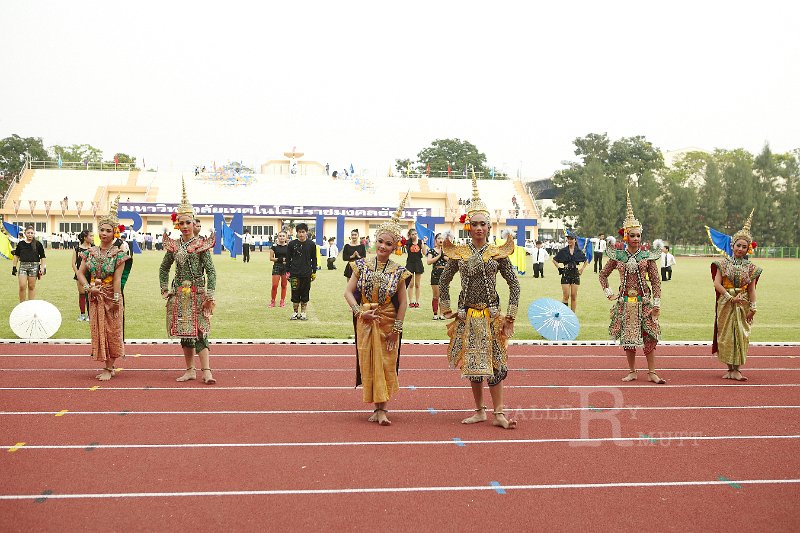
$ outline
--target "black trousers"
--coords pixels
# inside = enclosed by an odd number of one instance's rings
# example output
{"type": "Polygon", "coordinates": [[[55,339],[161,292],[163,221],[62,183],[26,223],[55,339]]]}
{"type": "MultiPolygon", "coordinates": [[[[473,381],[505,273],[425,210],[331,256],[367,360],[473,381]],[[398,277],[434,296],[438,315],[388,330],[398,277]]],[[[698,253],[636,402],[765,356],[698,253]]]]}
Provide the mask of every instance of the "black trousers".
{"type": "Polygon", "coordinates": [[[331,257],[327,258],[327,269],[330,270],[336,270],[335,262],[336,258],[334,257],[331,257]]]}
{"type": "Polygon", "coordinates": [[[533,277],[535,278],[544,277],[544,263],[533,263],[533,277]]]}
{"type": "Polygon", "coordinates": [[[307,303],[310,298],[311,278],[310,275],[306,277],[290,277],[291,293],[291,301],[296,304],[299,303],[307,303]]]}
{"type": "Polygon", "coordinates": [[[603,266],[602,261],[603,257],[603,253],[598,252],[594,254],[593,268],[595,273],[602,271],[603,266]]]}
{"type": "Polygon", "coordinates": [[[661,279],[662,281],[666,281],[671,280],[672,274],[672,268],[671,266],[669,267],[661,267],[661,279]]]}
{"type": "Polygon", "coordinates": [[[243,262],[249,262],[250,260],[250,245],[248,244],[244,244],[242,245],[243,251],[243,262]]]}

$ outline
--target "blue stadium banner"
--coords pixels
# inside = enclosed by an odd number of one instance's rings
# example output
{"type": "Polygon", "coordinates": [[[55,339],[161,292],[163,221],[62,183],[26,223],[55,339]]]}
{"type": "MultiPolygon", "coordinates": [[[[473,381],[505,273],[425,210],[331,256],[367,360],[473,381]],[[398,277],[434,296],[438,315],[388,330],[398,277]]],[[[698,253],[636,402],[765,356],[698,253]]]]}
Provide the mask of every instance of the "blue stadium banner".
{"type": "MultiPolygon", "coordinates": [[[[394,213],[397,207],[353,207],[298,205],[240,204],[196,204],[194,208],[197,216],[210,215],[235,216],[233,215],[254,216],[303,218],[316,219],[317,216],[330,217],[342,216],[355,218],[378,219],[389,219],[394,213]]],[[[177,209],[177,203],[158,203],[120,202],[120,209],[146,215],[157,215],[161,214],[167,216],[177,209]]],[[[403,210],[402,219],[408,220],[421,217],[431,216],[431,208],[408,208],[403,210]]]]}

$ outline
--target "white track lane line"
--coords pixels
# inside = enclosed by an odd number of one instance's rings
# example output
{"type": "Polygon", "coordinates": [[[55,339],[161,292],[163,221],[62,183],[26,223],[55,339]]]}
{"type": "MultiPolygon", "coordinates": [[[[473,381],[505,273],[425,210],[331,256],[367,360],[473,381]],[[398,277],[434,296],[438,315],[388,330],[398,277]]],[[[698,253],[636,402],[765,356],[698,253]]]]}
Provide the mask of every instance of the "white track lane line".
{"type": "Polygon", "coordinates": [[[788,485],[800,483],[800,479],[749,479],[745,480],[718,480],[639,482],[596,483],[547,484],[511,485],[462,486],[396,487],[375,487],[324,489],[295,489],[170,492],[108,493],[64,494],[0,495],[0,500],[36,500],[41,501],[49,499],[60,500],[89,499],[159,498],[182,497],[258,496],[346,494],[395,493],[445,492],[455,492],[512,490],[519,491],[544,490],[589,489],[680,487],[690,487],[758,485],[788,485]]]}
{"type": "MultiPolygon", "coordinates": [[[[27,444],[16,452],[17,454],[33,450],[85,450],[88,446],[94,450],[101,449],[175,449],[198,448],[285,448],[308,447],[350,447],[373,446],[455,446],[484,444],[493,445],[564,443],[574,445],[598,446],[604,442],[633,443],[637,442],[688,441],[768,440],[789,440],[800,439],[800,435],[741,435],[719,436],[701,436],[688,434],[675,436],[654,436],[644,435],[637,437],[575,438],[527,439],[475,440],[463,439],[451,440],[403,441],[347,441],[325,442],[284,442],[250,443],[178,443],[148,444],[117,444],[41,445],[27,444]]],[[[8,449],[16,446],[14,444],[0,445],[0,448],[8,449]]]]}
{"type": "MultiPolygon", "coordinates": [[[[294,373],[311,372],[353,372],[355,368],[228,368],[214,367],[214,372],[290,372],[294,373]]],[[[510,372],[552,372],[559,371],[582,372],[609,372],[623,371],[621,367],[609,368],[519,368],[509,367],[510,372]]],[[[84,368],[22,368],[2,369],[3,372],[86,372],[97,371],[98,367],[86,367],[84,368]]],[[[181,367],[167,368],[136,368],[119,366],[118,369],[123,369],[127,372],[168,372],[185,370],[181,367]]],[[[705,368],[658,368],[659,372],[719,371],[725,370],[719,367],[705,368]]],[[[445,368],[401,368],[401,372],[445,372],[454,373],[455,369],[445,368]]],[[[779,367],[744,368],[745,373],[761,371],[800,371],[800,367],[793,368],[779,367]]]]}
{"type": "MultiPolygon", "coordinates": [[[[515,408],[505,405],[509,412],[543,412],[590,411],[594,412],[605,411],[670,411],[693,410],[785,410],[800,409],[800,405],[746,405],[724,406],[608,406],[597,405],[590,407],[565,407],[515,408]]],[[[362,414],[370,411],[354,409],[350,410],[228,410],[206,411],[69,411],[62,416],[85,415],[228,415],[299,415],[362,414]]],[[[0,411],[0,416],[38,415],[53,416],[63,411],[0,411]]],[[[392,409],[392,413],[420,413],[431,414],[431,409],[392,409]]],[[[441,409],[435,408],[436,413],[462,413],[473,412],[473,409],[441,409]]]]}
{"type": "MultiPolygon", "coordinates": [[[[212,358],[342,358],[355,359],[355,352],[344,354],[324,354],[314,353],[292,354],[212,354],[212,358]]],[[[596,358],[600,359],[605,358],[619,360],[623,353],[606,355],[598,354],[564,355],[544,354],[509,354],[510,358],[586,358],[591,359],[596,358]]],[[[44,357],[51,358],[56,357],[89,359],[89,354],[0,354],[0,358],[40,358],[44,357]]],[[[658,355],[659,360],[674,358],[695,358],[711,360],[716,360],[716,357],[709,354],[705,355],[658,355]]],[[[179,358],[181,354],[173,353],[169,354],[129,354],[125,357],[142,358],[179,358]]],[[[401,354],[401,358],[445,358],[447,353],[434,353],[418,354],[401,354]]],[[[748,359],[753,358],[779,358],[800,359],[800,355],[748,355],[748,359]]]]}
{"type": "MultiPolygon", "coordinates": [[[[672,388],[698,388],[721,387],[734,387],[738,389],[800,387],[800,384],[757,384],[740,382],[728,384],[688,384],[648,386],[644,384],[634,385],[618,385],[614,384],[600,385],[505,385],[503,389],[606,389],[639,388],[650,391],[665,390],[672,388]]],[[[205,391],[255,390],[262,391],[302,391],[307,390],[328,391],[354,390],[353,386],[233,386],[227,387],[218,385],[202,387],[182,387],[178,386],[162,387],[105,387],[98,385],[91,387],[93,391],[116,392],[148,390],[192,391],[190,392],[205,391]]],[[[88,391],[90,387],[0,387],[0,391],[48,391],[69,390],[88,391]]],[[[464,390],[465,385],[455,386],[422,386],[409,385],[399,387],[403,390],[464,390]]]]}

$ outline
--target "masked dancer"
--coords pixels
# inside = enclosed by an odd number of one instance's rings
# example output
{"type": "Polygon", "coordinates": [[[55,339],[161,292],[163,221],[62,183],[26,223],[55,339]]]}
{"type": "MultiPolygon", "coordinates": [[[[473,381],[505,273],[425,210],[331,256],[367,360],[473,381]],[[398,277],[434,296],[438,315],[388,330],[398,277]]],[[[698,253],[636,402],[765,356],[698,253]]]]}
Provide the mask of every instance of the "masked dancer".
{"type": "Polygon", "coordinates": [[[448,357],[451,367],[461,367],[462,376],[470,380],[475,406],[475,414],[461,421],[466,424],[478,423],[487,419],[483,396],[483,380],[487,379],[493,404],[494,425],[509,429],[516,427],[516,421],[508,419],[504,413],[503,381],[507,375],[507,341],[513,334],[520,293],[520,286],[514,269],[508,257],[514,252],[513,236],[509,234],[501,246],[490,244],[487,239],[491,228],[489,210],[479,197],[474,170],[472,176],[473,196],[462,219],[471,238],[470,244],[455,245],[450,233],[444,242],[443,249],[448,261],[439,279],[440,309],[447,319],[455,318],[446,328],[450,338],[448,357]],[[508,284],[510,295],[506,316],[500,312],[500,302],[496,287],[496,276],[498,271],[508,284]],[[461,289],[456,310],[452,310],[449,286],[456,272],[460,273],[461,289]]]}
{"type": "Polygon", "coordinates": [[[375,408],[369,421],[384,425],[391,425],[386,407],[391,397],[399,388],[398,378],[400,345],[407,306],[407,286],[413,274],[390,259],[401,238],[401,227],[399,222],[408,194],[391,220],[380,225],[375,232],[376,256],[358,259],[351,262],[353,272],[348,282],[344,296],[353,311],[357,353],[356,386],[363,385],[363,402],[375,404],[375,408]]]}
{"type": "MultiPolygon", "coordinates": [[[[749,261],[748,254],[752,253],[756,245],[752,238],[751,227],[753,212],[751,212],[742,229],[735,233],[726,247],[720,249],[717,243],[712,242],[724,256],[712,262],[711,271],[716,297],[714,336],[712,350],[721,362],[727,365],[728,371],[721,377],[740,381],[748,380],[740,373],[740,366],[745,364],[748,349],[751,326],[757,309],[756,286],[762,272],[761,268],[749,261]]],[[[710,229],[706,228],[711,238],[710,229]]]]}
{"type": "Polygon", "coordinates": [[[209,345],[208,338],[215,301],[216,274],[211,255],[215,240],[213,235],[206,239],[194,235],[195,216],[193,208],[187,199],[185,183],[182,184],[182,199],[174,218],[180,232],[180,237],[174,240],[164,236],[165,254],[160,267],[160,281],[162,297],[167,300],[167,331],[169,336],[180,338],[186,365],[186,372],[175,380],[181,382],[197,379],[193,351],[199,355],[203,377],[203,384],[216,384],[211,371],[209,359],[209,345]],[[168,279],[172,263],[176,264],[175,275],[170,286],[168,279]]]}
{"type": "Polygon", "coordinates": [[[602,288],[607,298],[614,302],[611,309],[611,320],[609,331],[612,338],[619,340],[627,357],[629,373],[621,380],[625,382],[637,380],[637,373],[635,363],[636,349],[642,347],[647,360],[649,381],[660,385],[667,382],[657,375],[655,365],[655,351],[660,335],[660,328],[658,320],[660,314],[661,290],[658,261],[661,255],[661,249],[644,250],[641,245],[643,227],[634,215],[628,193],[626,215],[621,232],[623,240],[614,247],[609,246],[606,251],[606,256],[609,260],[598,276],[602,288]],[[608,277],[614,269],[620,273],[620,284],[617,295],[609,287],[608,277]]]}
{"type": "Polygon", "coordinates": [[[104,364],[104,370],[95,377],[101,381],[109,381],[115,374],[115,360],[125,355],[124,349],[123,324],[124,304],[122,298],[122,276],[125,263],[130,260],[127,243],[117,241],[119,229],[117,215],[119,196],[117,196],[106,216],[100,218],[98,227],[100,242],[100,246],[91,246],[85,251],[81,251],[82,259],[76,273],[76,278],[88,295],[91,309],[89,317],[92,347],[92,358],[104,364]]]}

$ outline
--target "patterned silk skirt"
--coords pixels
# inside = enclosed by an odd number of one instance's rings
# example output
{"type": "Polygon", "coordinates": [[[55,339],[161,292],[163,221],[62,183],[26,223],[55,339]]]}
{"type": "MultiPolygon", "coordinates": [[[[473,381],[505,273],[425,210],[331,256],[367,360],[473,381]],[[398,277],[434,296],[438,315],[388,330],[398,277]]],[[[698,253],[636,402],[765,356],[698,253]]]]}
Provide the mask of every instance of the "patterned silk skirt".
{"type": "Polygon", "coordinates": [[[391,333],[396,314],[392,301],[382,305],[368,303],[362,304],[363,311],[374,309],[380,318],[379,322],[367,321],[359,317],[355,325],[356,331],[358,362],[361,382],[363,389],[363,402],[368,403],[380,403],[389,401],[391,397],[399,388],[397,369],[400,338],[392,350],[387,349],[387,338],[391,333]]]}
{"type": "MultiPolygon", "coordinates": [[[[723,363],[736,366],[745,364],[748,349],[751,326],[746,320],[746,316],[749,309],[749,300],[745,299],[739,302],[718,298],[716,305],[716,342],[718,359],[723,363]]],[[[729,289],[729,293],[733,296],[737,294],[736,289],[729,289]]]]}
{"type": "Polygon", "coordinates": [[[457,318],[446,327],[450,341],[448,351],[448,358],[451,368],[461,368],[463,377],[479,382],[488,377],[489,385],[495,385],[504,379],[507,374],[507,339],[503,333],[504,315],[498,313],[492,318],[489,309],[475,309],[469,308],[464,319],[457,318]]]}
{"type": "Polygon", "coordinates": [[[166,307],[167,332],[170,337],[189,338],[204,338],[208,336],[211,327],[210,318],[203,315],[203,304],[207,301],[205,288],[186,282],[168,296],[166,307]]]}
{"type": "Polygon", "coordinates": [[[121,299],[117,304],[113,300],[113,284],[106,283],[101,286],[101,292],[97,294],[90,294],[90,325],[92,345],[92,357],[98,361],[112,361],[125,355],[123,336],[123,317],[124,309],[121,299]]]}

